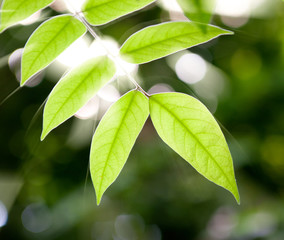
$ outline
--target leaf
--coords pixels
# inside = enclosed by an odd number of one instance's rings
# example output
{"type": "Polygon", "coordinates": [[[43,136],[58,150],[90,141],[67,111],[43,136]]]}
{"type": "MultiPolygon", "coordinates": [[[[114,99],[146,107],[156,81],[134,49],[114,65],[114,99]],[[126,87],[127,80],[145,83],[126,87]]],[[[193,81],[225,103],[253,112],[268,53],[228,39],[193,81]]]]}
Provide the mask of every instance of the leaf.
{"type": "Polygon", "coordinates": [[[41,70],[48,66],[51,62],[55,60],[61,53],[77,39],[83,35],[86,31],[86,27],[79,20],[75,18],[70,15],[62,15],[53,18],[45,22],[39,26],[31,36],[28,41],[24,49],[22,58],[21,81],[21,86],[31,77],[41,70]]]}
{"type": "Polygon", "coordinates": [[[120,17],[130,13],[141,9],[153,2],[156,0],[94,0],[86,0],[82,8],[82,11],[85,17],[90,24],[95,25],[101,25],[107,23],[120,17]]]}
{"type": "Polygon", "coordinates": [[[115,74],[115,66],[113,62],[106,57],[97,57],[89,60],[71,71],[59,81],[52,91],[44,108],[43,123],[43,129],[41,137],[42,141],[49,132],[72,116],[94,96],[100,88],[106,84],[115,74]]]}
{"type": "Polygon", "coordinates": [[[177,1],[183,10],[185,14],[190,20],[198,22],[207,24],[210,22],[215,5],[216,0],[177,0],[177,1]]]}
{"type": "Polygon", "coordinates": [[[90,168],[92,180],[96,191],[97,203],[99,205],[102,195],[106,190],[116,179],[122,169],[139,134],[149,114],[149,107],[148,98],[144,96],[141,92],[135,90],[127,93],[111,106],[100,122],[93,137],[90,156],[90,168]]]}
{"type": "Polygon", "coordinates": [[[4,0],[2,4],[1,11],[1,20],[0,32],[1,32],[7,28],[10,27],[27,18],[39,10],[45,8],[55,0],[4,0]]]}
{"type": "Polygon", "coordinates": [[[240,200],[236,183],[231,155],[224,137],[216,121],[207,108],[203,104],[193,97],[179,93],[163,93],[150,96],[149,102],[150,108],[150,114],[153,124],[162,140],[188,162],[201,174],[214,183],[223,187],[231,192],[239,204],[240,200]]]}
{"type": "Polygon", "coordinates": [[[128,38],[121,48],[120,52],[122,57],[127,61],[138,64],[144,63],[158,59],[181,50],[206,42],[218,36],[228,34],[232,34],[232,32],[210,25],[206,25],[198,23],[186,22],[168,22],[145,28],[134,34],[128,38]],[[207,31],[204,31],[200,28],[201,26],[207,31]]]}

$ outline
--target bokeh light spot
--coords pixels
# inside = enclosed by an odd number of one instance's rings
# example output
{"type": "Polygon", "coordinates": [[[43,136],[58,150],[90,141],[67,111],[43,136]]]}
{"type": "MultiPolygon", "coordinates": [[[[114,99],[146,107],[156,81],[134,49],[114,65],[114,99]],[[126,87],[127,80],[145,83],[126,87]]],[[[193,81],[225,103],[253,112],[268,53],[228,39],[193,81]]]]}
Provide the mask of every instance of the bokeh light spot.
{"type": "MultiPolygon", "coordinates": [[[[21,80],[21,61],[24,50],[25,49],[21,48],[16,50],[10,55],[8,62],[9,66],[9,67],[11,70],[15,75],[18,82],[22,81],[21,80]]],[[[31,77],[25,84],[25,86],[30,87],[34,87],[40,84],[43,79],[44,73],[43,69],[42,71],[39,72],[31,77]]]]}
{"type": "Polygon", "coordinates": [[[173,92],[174,90],[170,85],[162,83],[158,83],[160,84],[155,84],[154,86],[149,89],[148,93],[151,94],[166,92],[173,92]]]}
{"type": "Polygon", "coordinates": [[[33,203],[26,207],[22,213],[22,223],[25,228],[29,231],[35,233],[39,233],[44,231],[48,229],[51,225],[51,214],[49,210],[44,204],[40,203],[33,203]]]}
{"type": "Polygon", "coordinates": [[[176,73],[179,78],[180,79],[185,82],[191,84],[195,83],[203,79],[207,71],[207,67],[206,63],[204,59],[198,55],[193,53],[186,53],[180,57],[176,63],[175,69],[176,73]]]}
{"type": "Polygon", "coordinates": [[[0,201],[0,228],[6,225],[8,218],[8,212],[4,204],[0,201]]]}

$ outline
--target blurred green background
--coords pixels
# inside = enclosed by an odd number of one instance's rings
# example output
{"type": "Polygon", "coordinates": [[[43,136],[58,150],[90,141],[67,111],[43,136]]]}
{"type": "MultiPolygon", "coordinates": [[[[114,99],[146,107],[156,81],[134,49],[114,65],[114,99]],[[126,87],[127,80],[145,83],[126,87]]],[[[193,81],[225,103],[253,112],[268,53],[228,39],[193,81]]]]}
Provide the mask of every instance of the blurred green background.
{"type": "MultiPolygon", "coordinates": [[[[19,89],[19,75],[21,50],[30,35],[43,20],[65,9],[59,1],[32,18],[29,25],[18,25],[0,34],[0,235],[0,239],[53,239],[136,240],[184,239],[211,240],[234,239],[239,240],[262,239],[277,240],[284,239],[284,3],[280,0],[218,0],[216,12],[212,20],[213,24],[234,31],[234,35],[221,37],[207,43],[153,62],[138,66],[129,66],[145,90],[150,92],[177,91],[193,95],[205,103],[222,126],[233,157],[236,176],[241,198],[241,206],[237,204],[230,193],[205,179],[160,140],[149,120],[144,127],[123,170],[115,183],[107,190],[100,206],[96,206],[95,194],[88,172],[90,140],[97,123],[110,104],[132,87],[122,74],[110,84],[78,114],[52,132],[43,143],[39,141],[42,122],[42,105],[55,83],[68,68],[82,59],[82,54],[91,43],[95,55],[101,50],[88,35],[58,61],[54,63],[27,86],[19,89]],[[2,102],[13,90],[17,91],[2,102]]],[[[106,41],[115,52],[117,48],[114,43],[122,44],[132,33],[146,26],[164,21],[184,19],[173,0],[165,0],[149,6],[143,10],[98,28],[102,35],[109,37],[106,41]]]]}

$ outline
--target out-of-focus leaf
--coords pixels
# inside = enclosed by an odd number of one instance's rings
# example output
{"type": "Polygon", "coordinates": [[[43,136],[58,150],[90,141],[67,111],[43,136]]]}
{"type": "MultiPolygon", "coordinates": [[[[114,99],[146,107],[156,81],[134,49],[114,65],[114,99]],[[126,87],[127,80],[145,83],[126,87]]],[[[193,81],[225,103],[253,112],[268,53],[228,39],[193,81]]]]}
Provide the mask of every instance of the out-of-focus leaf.
{"type": "Polygon", "coordinates": [[[155,60],[184,49],[206,42],[221,35],[232,34],[232,32],[214,26],[197,23],[187,22],[168,22],[145,28],[129,37],[120,49],[121,56],[127,61],[138,64],[144,63],[155,60]]]}
{"type": "Polygon", "coordinates": [[[211,181],[223,187],[231,192],[239,204],[240,200],[235,178],[231,155],[222,132],[214,118],[206,107],[196,99],[187,95],[179,93],[162,93],[151,96],[149,101],[150,105],[150,115],[156,130],[163,141],[194,167],[197,171],[211,181]]]}
{"type": "Polygon", "coordinates": [[[95,132],[92,142],[90,158],[90,168],[92,180],[96,191],[97,200],[97,204],[100,203],[102,195],[106,190],[115,180],[121,171],[140,132],[149,114],[149,105],[148,98],[144,96],[141,92],[135,90],[129,92],[122,97],[115,103],[111,107],[104,116],[95,132]]]}
{"type": "Polygon", "coordinates": [[[39,10],[45,8],[55,0],[4,0],[2,4],[1,9],[0,32],[1,32],[7,28],[14,25],[23,20],[27,18],[39,10]]]}
{"type": "Polygon", "coordinates": [[[138,10],[146,6],[155,1],[156,0],[94,0],[87,0],[84,4],[82,8],[82,12],[83,12],[85,17],[90,24],[95,25],[99,25],[107,23],[120,17],[130,13],[138,10]]]}
{"type": "Polygon", "coordinates": [[[83,35],[86,31],[86,27],[77,19],[69,15],[62,15],[53,18],[45,22],[39,26],[31,36],[28,41],[24,49],[22,58],[21,81],[22,86],[27,80],[38,72],[46,67],[53,61],[69,46],[77,39],[83,35]]]}
{"type": "Polygon", "coordinates": [[[97,91],[113,77],[115,73],[115,65],[108,57],[99,57],[97,58],[91,59],[71,71],[59,81],[52,91],[44,108],[43,123],[43,129],[41,137],[42,141],[49,132],[72,116],[95,95],[97,91]]]}
{"type": "Polygon", "coordinates": [[[190,20],[206,24],[210,22],[214,9],[216,0],[178,0],[178,2],[185,14],[190,20]]]}

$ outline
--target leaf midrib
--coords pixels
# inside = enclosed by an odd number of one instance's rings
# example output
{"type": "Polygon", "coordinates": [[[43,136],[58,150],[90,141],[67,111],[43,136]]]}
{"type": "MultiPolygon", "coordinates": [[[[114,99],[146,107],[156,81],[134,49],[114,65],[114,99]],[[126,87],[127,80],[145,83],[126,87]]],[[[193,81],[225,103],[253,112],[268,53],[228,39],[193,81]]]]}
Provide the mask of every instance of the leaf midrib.
{"type": "Polygon", "coordinates": [[[110,0],[110,1],[99,4],[85,9],[82,11],[83,13],[88,11],[92,11],[93,9],[98,8],[104,5],[108,5],[109,3],[116,2],[120,2],[120,0],[110,0]]]}
{"type": "MultiPolygon", "coordinates": [[[[124,52],[122,51],[123,54],[127,54],[132,53],[137,51],[137,52],[143,49],[148,48],[151,46],[153,46],[159,44],[159,45],[170,40],[180,38],[178,37],[182,37],[188,35],[190,36],[197,33],[199,33],[202,31],[197,31],[189,33],[188,33],[176,35],[176,36],[161,40],[158,41],[151,44],[144,45],[143,47],[135,48],[134,48],[131,50],[126,52],[126,51],[124,52]]],[[[209,32],[213,33],[216,31],[211,31],[209,32]]],[[[222,34],[227,34],[225,33],[219,33],[222,34]]],[[[200,42],[199,44],[201,44],[200,42]]]]}
{"type": "MultiPolygon", "coordinates": [[[[38,57],[49,47],[52,42],[62,34],[61,31],[67,27],[71,22],[72,18],[72,17],[68,15],[65,17],[69,16],[70,18],[70,20],[63,25],[59,30],[58,28],[57,34],[55,34],[49,42],[41,51],[36,54],[36,56],[32,62],[32,64],[30,64],[30,66],[26,72],[29,72],[32,68],[33,64],[36,62],[38,57]]],[[[33,75],[26,75],[30,77],[27,77],[25,75],[25,82],[37,72],[38,70],[35,72],[31,74],[33,75]]],[[[43,68],[46,67],[45,65],[43,68]]]]}
{"type": "MultiPolygon", "coordinates": [[[[75,91],[79,89],[86,79],[88,79],[93,73],[97,66],[94,66],[90,71],[79,83],[72,91],[69,95],[69,97],[68,97],[64,100],[63,104],[61,104],[60,108],[57,110],[55,114],[53,114],[53,118],[50,121],[47,127],[45,128],[48,129],[49,129],[50,125],[53,125],[50,123],[52,123],[56,116],[66,104],[67,101],[70,100],[71,96],[73,95],[75,91]]],[[[49,130],[47,133],[50,132],[49,130]]],[[[68,76],[67,74],[66,78],[68,76]]],[[[45,135],[46,137],[46,134],[45,135]]]]}
{"type": "MultiPolygon", "coordinates": [[[[23,4],[27,2],[26,1],[22,1],[12,13],[12,15],[11,13],[7,19],[7,21],[8,23],[13,16],[14,16],[17,11],[15,10],[19,9],[22,5],[25,5],[23,4]]],[[[8,26],[7,24],[6,26],[8,26]]]]}
{"type": "MultiPolygon", "coordinates": [[[[126,109],[125,113],[120,122],[119,127],[116,131],[114,137],[114,141],[112,141],[112,142],[109,149],[110,149],[112,149],[116,142],[118,134],[121,130],[122,123],[123,123],[125,119],[128,114],[128,111],[133,103],[133,99],[134,99],[137,93],[138,92],[134,92],[132,97],[129,101],[129,104],[127,108],[126,109]]],[[[105,172],[107,164],[109,160],[111,151],[109,150],[108,153],[103,169],[101,177],[102,176],[103,176],[105,172]]],[[[102,181],[101,179],[98,193],[100,194],[100,198],[102,196],[101,191],[103,179],[102,181]]]]}
{"type": "Polygon", "coordinates": [[[158,104],[168,112],[179,122],[181,126],[187,130],[188,132],[196,141],[209,156],[215,163],[221,171],[226,178],[228,182],[232,188],[231,190],[233,191],[234,188],[231,182],[228,177],[218,163],[214,158],[212,155],[204,146],[200,141],[199,139],[195,137],[195,136],[181,120],[171,111],[164,105],[156,99],[152,97],[151,99],[158,104]]]}

